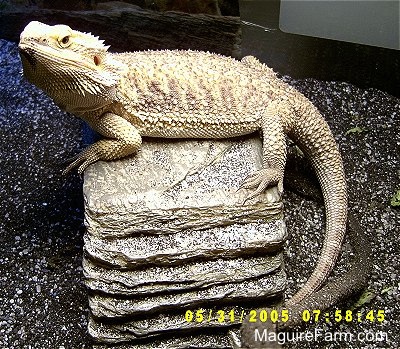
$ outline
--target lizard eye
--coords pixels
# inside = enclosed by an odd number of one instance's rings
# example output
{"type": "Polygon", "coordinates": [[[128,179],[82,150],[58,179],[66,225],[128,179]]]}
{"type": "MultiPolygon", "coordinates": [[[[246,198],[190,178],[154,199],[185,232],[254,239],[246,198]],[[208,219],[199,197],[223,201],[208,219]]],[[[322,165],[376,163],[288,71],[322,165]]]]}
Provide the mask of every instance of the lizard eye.
{"type": "Polygon", "coordinates": [[[94,62],[96,66],[100,65],[101,63],[101,58],[100,57],[96,55],[95,57],[94,55],[94,62]]]}
{"type": "Polygon", "coordinates": [[[64,47],[67,47],[70,43],[70,36],[68,35],[63,37],[62,37],[60,41],[59,40],[60,46],[64,47]]]}

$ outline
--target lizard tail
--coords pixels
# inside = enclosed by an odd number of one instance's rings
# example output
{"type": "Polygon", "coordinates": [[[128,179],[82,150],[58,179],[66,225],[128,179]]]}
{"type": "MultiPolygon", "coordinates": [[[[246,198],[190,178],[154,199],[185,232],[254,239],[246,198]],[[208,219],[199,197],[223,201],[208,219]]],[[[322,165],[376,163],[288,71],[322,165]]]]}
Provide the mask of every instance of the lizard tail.
{"type": "Polygon", "coordinates": [[[346,229],[347,217],[347,192],[346,181],[341,156],[337,145],[328,125],[317,109],[313,106],[307,106],[301,113],[301,117],[296,118],[295,123],[290,136],[299,146],[309,158],[315,170],[322,189],[325,207],[326,217],[326,228],[325,237],[322,250],[314,271],[304,285],[292,298],[287,301],[286,305],[291,306],[296,305],[319,289],[326,280],[333,268],[340,253],[343,240],[346,229]]]}
{"type": "Polygon", "coordinates": [[[353,215],[349,215],[348,233],[350,242],[354,255],[350,263],[350,266],[347,272],[327,282],[321,289],[299,303],[291,307],[291,316],[289,320],[278,327],[282,330],[304,323],[302,319],[302,311],[305,309],[315,309],[324,310],[355,293],[361,291],[366,285],[372,269],[372,251],[370,242],[366,234],[355,217],[353,215]]]}

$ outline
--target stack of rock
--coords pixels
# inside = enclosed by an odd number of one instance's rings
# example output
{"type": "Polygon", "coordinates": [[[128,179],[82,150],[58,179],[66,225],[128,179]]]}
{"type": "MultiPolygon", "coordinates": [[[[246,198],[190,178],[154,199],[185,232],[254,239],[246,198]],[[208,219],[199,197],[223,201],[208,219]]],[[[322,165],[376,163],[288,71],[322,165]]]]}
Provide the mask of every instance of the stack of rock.
{"type": "Polygon", "coordinates": [[[160,142],[153,140],[145,143],[136,156],[121,161],[96,163],[86,171],[84,184],[86,231],[83,263],[86,283],[88,287],[90,312],[89,332],[96,343],[94,348],[187,348],[230,348],[237,337],[240,323],[255,304],[270,304],[270,298],[282,295],[287,280],[282,267],[281,247],[287,235],[282,218],[282,205],[274,188],[252,200],[245,201],[248,191],[238,189],[245,176],[261,167],[260,140],[255,137],[242,140],[205,141],[201,140],[160,142]]]}

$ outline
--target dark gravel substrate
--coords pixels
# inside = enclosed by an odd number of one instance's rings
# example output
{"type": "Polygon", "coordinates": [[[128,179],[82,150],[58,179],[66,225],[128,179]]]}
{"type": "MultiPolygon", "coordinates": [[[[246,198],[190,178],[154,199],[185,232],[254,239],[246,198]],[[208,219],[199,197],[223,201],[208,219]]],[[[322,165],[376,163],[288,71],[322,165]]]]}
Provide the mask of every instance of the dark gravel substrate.
{"type": "MultiPolygon", "coordinates": [[[[1,160],[0,183],[0,288],[0,348],[50,348],[90,348],[86,330],[87,304],[81,266],[83,225],[82,182],[76,174],[62,178],[60,162],[72,155],[81,145],[81,122],[61,111],[42,93],[21,78],[21,68],[16,44],[0,40],[0,156],[1,160]]],[[[399,100],[379,90],[363,90],[346,83],[309,80],[295,81],[288,80],[316,104],[326,117],[336,137],[343,155],[349,185],[350,209],[358,217],[372,242],[374,268],[367,288],[376,295],[371,302],[362,307],[360,311],[384,309],[387,320],[382,324],[372,323],[365,319],[361,323],[326,325],[319,324],[309,328],[312,332],[314,328],[354,333],[384,331],[389,339],[386,343],[374,342],[326,341],[290,344],[289,348],[396,348],[400,342],[400,295],[399,272],[400,268],[399,233],[400,210],[390,207],[391,196],[400,188],[400,111],[399,100]],[[361,133],[345,133],[359,126],[361,133]]],[[[290,279],[288,294],[305,281],[312,269],[322,243],[323,209],[320,204],[287,190],[285,198],[287,224],[292,236],[287,249],[287,269],[290,279]]],[[[335,270],[336,274],[343,272],[351,251],[349,245],[344,244],[344,257],[335,270]]],[[[344,307],[350,307],[356,298],[349,301],[344,307]]]]}

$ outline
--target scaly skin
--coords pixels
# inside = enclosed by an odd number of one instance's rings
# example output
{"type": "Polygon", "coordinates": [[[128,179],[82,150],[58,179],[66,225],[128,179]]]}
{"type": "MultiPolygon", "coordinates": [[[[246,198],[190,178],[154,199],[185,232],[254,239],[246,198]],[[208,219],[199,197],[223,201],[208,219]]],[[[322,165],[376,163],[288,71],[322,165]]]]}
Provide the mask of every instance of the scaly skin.
{"type": "Polygon", "coordinates": [[[300,93],[277,78],[272,70],[250,55],[240,61],[211,53],[192,51],[151,51],[116,54],[108,53],[102,42],[92,35],[75,31],[64,25],[49,26],[38,22],[31,22],[22,32],[19,45],[25,78],[42,89],[62,108],[82,118],[105,138],[88,147],[68,166],[67,171],[77,166],[81,174],[88,165],[98,160],[114,160],[134,153],[140,148],[142,136],[173,138],[227,138],[251,133],[260,129],[263,136],[263,168],[245,179],[242,187],[252,190],[248,198],[252,199],[268,187],[277,185],[281,193],[286,156],[286,134],[310,157],[321,185],[326,209],[326,234],[323,248],[315,270],[304,286],[285,304],[289,308],[293,308],[320,288],[330,273],[339,254],[346,226],[347,212],[346,182],[341,157],[334,139],[326,122],[311,102],[300,93]]]}

